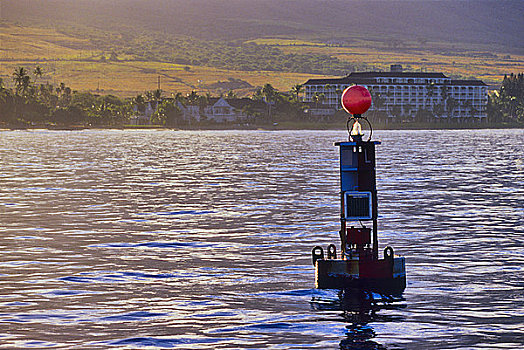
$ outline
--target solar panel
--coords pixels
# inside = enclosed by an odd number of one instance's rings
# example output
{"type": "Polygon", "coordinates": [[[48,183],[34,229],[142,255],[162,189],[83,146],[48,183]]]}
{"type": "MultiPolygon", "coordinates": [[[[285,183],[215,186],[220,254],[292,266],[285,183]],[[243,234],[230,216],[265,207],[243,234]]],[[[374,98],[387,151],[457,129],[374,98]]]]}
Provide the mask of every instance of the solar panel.
{"type": "Polygon", "coordinates": [[[367,220],[372,219],[372,201],[371,192],[351,192],[347,191],[349,192],[345,192],[344,205],[345,203],[345,218],[349,220],[367,220]]]}

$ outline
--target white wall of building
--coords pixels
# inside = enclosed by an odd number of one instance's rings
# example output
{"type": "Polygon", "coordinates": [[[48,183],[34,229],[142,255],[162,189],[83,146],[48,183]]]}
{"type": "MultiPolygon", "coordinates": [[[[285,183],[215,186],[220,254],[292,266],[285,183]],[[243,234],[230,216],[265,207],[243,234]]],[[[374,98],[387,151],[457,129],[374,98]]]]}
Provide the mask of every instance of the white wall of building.
{"type": "Polygon", "coordinates": [[[428,74],[436,77],[430,77],[426,74],[408,73],[401,73],[396,78],[389,73],[382,76],[380,72],[375,73],[367,73],[367,81],[359,83],[357,78],[353,83],[350,76],[337,79],[331,79],[324,81],[320,79],[313,79],[304,84],[305,90],[304,102],[313,102],[315,94],[322,94],[326,97],[322,103],[336,110],[341,109],[340,99],[342,91],[346,88],[357,83],[366,87],[375,96],[375,101],[370,111],[380,110],[386,113],[388,117],[394,117],[392,110],[400,108],[404,116],[413,116],[420,110],[427,110],[433,113],[436,105],[443,105],[444,113],[435,117],[444,118],[474,118],[481,120],[487,117],[487,106],[488,98],[486,85],[480,81],[461,80],[452,80],[442,74],[428,74]],[[446,108],[446,104],[455,105],[452,111],[446,108]],[[382,100],[380,107],[377,100],[382,100]]]}

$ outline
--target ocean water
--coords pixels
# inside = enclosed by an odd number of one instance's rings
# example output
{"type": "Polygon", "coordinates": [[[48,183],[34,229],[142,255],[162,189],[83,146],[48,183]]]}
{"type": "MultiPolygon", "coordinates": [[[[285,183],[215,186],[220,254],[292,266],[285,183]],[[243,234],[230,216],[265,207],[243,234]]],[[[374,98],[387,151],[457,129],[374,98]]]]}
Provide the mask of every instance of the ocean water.
{"type": "Polygon", "coordinates": [[[311,249],[316,245],[338,244],[339,215],[338,186],[338,149],[332,143],[348,139],[344,131],[125,131],[113,130],[0,132],[0,348],[54,348],[99,349],[115,348],[240,349],[515,349],[524,347],[524,130],[409,131],[377,131],[374,138],[382,141],[377,151],[380,246],[393,245],[395,253],[406,257],[407,286],[401,302],[368,304],[331,290],[314,290],[314,269],[311,263],[311,249]]]}

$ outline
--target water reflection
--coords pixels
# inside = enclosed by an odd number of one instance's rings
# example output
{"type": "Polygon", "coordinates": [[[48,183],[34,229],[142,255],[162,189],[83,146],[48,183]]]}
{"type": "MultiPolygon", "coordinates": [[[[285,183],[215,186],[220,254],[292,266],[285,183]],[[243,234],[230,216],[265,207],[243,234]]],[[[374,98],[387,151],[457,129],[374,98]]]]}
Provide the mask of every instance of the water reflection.
{"type": "Polygon", "coordinates": [[[406,301],[402,295],[382,295],[359,289],[339,290],[336,298],[331,298],[324,296],[314,296],[310,303],[313,309],[319,311],[340,311],[343,313],[336,315],[343,318],[343,322],[347,323],[345,338],[341,340],[339,346],[340,350],[376,350],[387,349],[387,347],[374,340],[376,333],[374,329],[370,324],[377,322],[381,323],[392,322],[403,322],[403,316],[381,315],[380,310],[389,310],[402,309],[407,306],[402,302],[406,301]]]}

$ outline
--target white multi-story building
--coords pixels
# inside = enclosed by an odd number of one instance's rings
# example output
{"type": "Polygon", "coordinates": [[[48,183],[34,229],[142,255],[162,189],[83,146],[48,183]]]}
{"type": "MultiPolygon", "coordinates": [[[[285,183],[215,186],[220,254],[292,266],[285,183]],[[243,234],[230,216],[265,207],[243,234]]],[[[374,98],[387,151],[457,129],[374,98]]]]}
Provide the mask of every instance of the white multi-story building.
{"type": "Polygon", "coordinates": [[[438,118],[445,118],[459,120],[465,120],[469,118],[481,121],[487,119],[487,85],[479,80],[454,80],[441,73],[403,72],[401,66],[395,64],[389,72],[354,72],[345,77],[332,79],[310,79],[304,84],[305,90],[304,102],[314,102],[318,104],[328,105],[335,110],[342,109],[340,100],[343,90],[352,85],[363,85],[371,92],[373,99],[373,104],[370,111],[380,111],[389,118],[413,118],[420,112],[427,112],[424,114],[438,118]]]}

